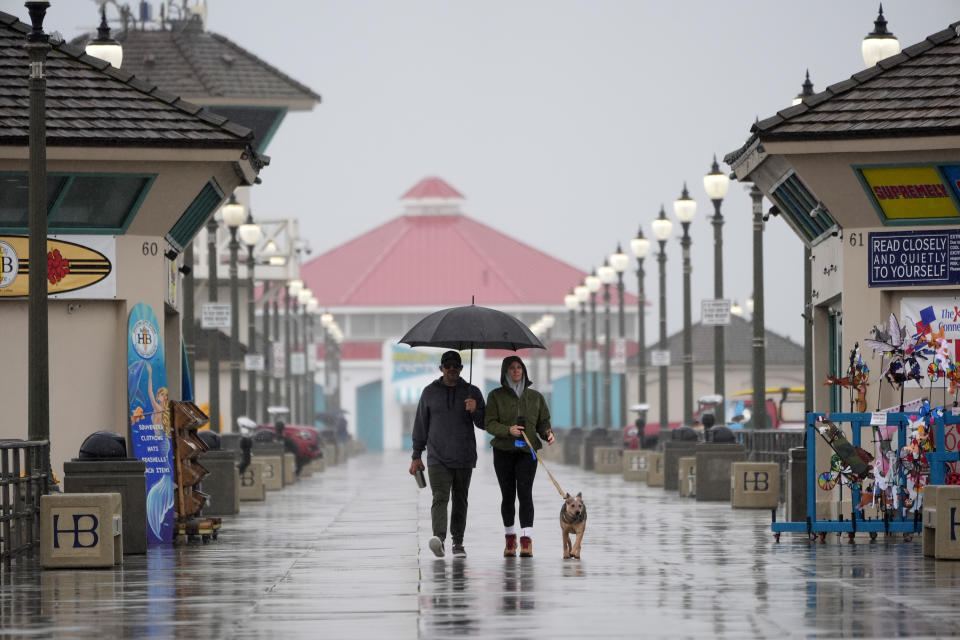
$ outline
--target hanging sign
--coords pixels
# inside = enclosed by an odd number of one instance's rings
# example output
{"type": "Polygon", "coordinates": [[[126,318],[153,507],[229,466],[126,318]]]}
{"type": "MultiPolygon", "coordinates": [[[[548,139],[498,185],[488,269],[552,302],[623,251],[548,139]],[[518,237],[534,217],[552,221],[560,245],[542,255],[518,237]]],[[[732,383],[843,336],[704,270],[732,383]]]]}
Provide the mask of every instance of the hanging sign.
{"type": "Polygon", "coordinates": [[[868,234],[868,267],[870,287],[951,285],[960,283],[960,229],[945,230],[906,231],[898,232],[876,232],[868,234]]]}
{"type": "Polygon", "coordinates": [[[149,544],[170,543],[173,537],[174,505],[174,484],[171,460],[171,447],[169,399],[165,368],[164,350],[156,316],[150,306],[142,302],[136,304],[130,312],[128,324],[128,405],[131,441],[134,456],[145,462],[147,538],[149,544]]]}

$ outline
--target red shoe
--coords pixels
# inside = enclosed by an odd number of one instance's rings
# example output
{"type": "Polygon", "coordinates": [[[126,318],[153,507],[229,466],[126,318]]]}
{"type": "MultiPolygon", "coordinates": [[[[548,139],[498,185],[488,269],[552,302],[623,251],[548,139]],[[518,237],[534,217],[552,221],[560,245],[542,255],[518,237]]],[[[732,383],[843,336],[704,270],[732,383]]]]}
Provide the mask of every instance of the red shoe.
{"type": "Polygon", "coordinates": [[[506,557],[515,557],[517,548],[517,534],[505,534],[506,544],[503,555],[506,557]]]}
{"type": "Polygon", "coordinates": [[[520,541],[520,557],[533,557],[532,548],[532,540],[531,537],[521,536],[520,541]]]}

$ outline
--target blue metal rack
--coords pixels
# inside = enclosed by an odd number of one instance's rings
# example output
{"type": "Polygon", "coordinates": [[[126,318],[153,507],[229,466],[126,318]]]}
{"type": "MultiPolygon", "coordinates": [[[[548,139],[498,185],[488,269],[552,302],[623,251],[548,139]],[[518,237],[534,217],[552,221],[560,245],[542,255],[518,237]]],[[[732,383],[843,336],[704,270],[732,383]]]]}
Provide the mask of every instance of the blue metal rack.
{"type": "MultiPolygon", "coordinates": [[[[913,534],[922,531],[922,519],[919,511],[914,514],[905,514],[903,507],[895,517],[877,518],[864,518],[863,510],[854,509],[849,519],[827,520],[816,520],[816,509],[817,474],[816,467],[816,442],[820,437],[816,428],[817,419],[827,417],[834,423],[849,423],[852,431],[851,443],[856,447],[861,445],[862,428],[871,428],[871,413],[808,413],[806,418],[807,480],[807,518],[805,522],[777,522],[774,508],[771,530],[778,542],[781,532],[807,533],[813,541],[818,535],[823,542],[828,532],[847,533],[851,542],[857,532],[868,532],[873,540],[880,533],[902,533],[908,541],[913,534]]],[[[934,428],[935,450],[926,454],[930,469],[930,484],[945,484],[947,463],[960,459],[960,452],[946,450],[945,439],[945,424],[960,424],[960,416],[949,413],[936,419],[934,428]]],[[[907,445],[906,434],[910,413],[887,413],[887,426],[897,426],[897,452],[907,445]]],[[[860,502],[860,490],[853,488],[852,493],[852,505],[860,502]]]]}

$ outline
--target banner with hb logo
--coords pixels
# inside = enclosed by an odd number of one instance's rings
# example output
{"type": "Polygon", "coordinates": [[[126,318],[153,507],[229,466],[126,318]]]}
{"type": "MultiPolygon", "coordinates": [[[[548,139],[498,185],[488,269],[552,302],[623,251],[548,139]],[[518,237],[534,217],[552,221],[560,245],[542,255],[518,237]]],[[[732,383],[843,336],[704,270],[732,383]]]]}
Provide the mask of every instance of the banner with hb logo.
{"type": "Polygon", "coordinates": [[[166,377],[163,345],[156,317],[150,306],[142,302],[135,305],[130,314],[128,324],[128,404],[133,455],[146,463],[146,484],[147,544],[170,543],[173,537],[174,511],[174,480],[171,455],[171,432],[169,404],[170,400],[166,377]]]}

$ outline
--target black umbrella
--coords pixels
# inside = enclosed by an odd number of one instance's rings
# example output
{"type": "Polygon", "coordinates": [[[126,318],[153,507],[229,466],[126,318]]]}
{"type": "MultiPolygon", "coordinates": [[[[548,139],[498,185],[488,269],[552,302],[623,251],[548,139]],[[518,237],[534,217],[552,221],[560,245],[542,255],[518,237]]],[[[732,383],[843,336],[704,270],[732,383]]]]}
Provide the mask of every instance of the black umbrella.
{"type": "MultiPolygon", "coordinates": [[[[445,309],[429,314],[410,329],[399,341],[412,347],[421,346],[443,347],[459,350],[482,348],[516,350],[526,348],[545,348],[541,342],[524,323],[509,314],[493,309],[472,304],[465,306],[445,309]]],[[[472,356],[470,376],[472,382],[472,356]]]]}

